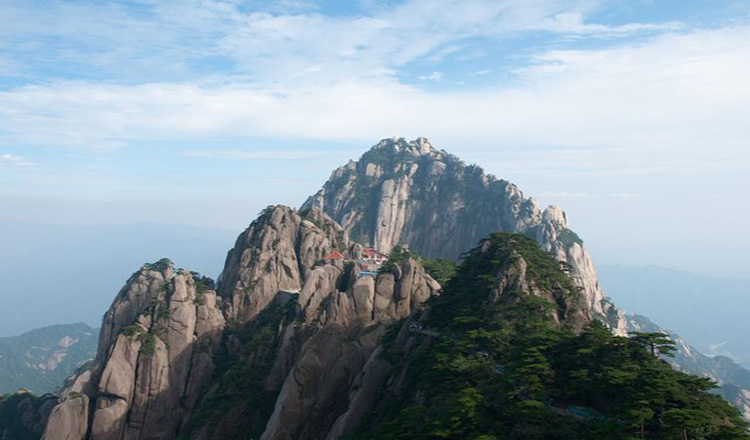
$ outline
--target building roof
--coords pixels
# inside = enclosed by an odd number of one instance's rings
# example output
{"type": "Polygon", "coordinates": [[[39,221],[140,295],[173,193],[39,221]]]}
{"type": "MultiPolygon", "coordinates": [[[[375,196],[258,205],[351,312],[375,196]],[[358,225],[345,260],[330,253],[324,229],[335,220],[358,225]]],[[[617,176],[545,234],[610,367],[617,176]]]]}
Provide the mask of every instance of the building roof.
{"type": "Polygon", "coordinates": [[[384,254],[377,251],[373,249],[365,249],[364,248],[363,253],[365,256],[378,256],[382,257],[387,258],[387,255],[384,254]]]}
{"type": "Polygon", "coordinates": [[[329,254],[323,257],[323,259],[342,259],[343,257],[343,255],[337,251],[334,251],[329,254]]]}

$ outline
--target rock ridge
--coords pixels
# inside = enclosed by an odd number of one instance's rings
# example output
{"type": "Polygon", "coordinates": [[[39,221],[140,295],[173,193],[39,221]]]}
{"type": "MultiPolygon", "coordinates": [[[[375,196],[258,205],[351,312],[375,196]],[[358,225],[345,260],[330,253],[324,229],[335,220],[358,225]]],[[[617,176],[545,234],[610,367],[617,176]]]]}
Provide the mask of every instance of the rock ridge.
{"type": "Polygon", "coordinates": [[[477,165],[468,165],[455,156],[434,147],[423,137],[409,142],[402,138],[383,139],[356,161],[352,161],[334,171],[321,190],[307,199],[301,209],[317,208],[339,223],[353,238],[382,252],[388,252],[397,244],[403,243],[426,257],[456,259],[484,237],[495,231],[522,233],[534,238],[542,248],[567,265],[570,276],[583,290],[582,305],[591,311],[592,316],[605,322],[619,334],[625,334],[625,316],[613,306],[600,288],[592,260],[582,241],[568,226],[567,215],[559,208],[552,205],[542,210],[535,198],[526,198],[515,185],[486,173],[477,165]]]}

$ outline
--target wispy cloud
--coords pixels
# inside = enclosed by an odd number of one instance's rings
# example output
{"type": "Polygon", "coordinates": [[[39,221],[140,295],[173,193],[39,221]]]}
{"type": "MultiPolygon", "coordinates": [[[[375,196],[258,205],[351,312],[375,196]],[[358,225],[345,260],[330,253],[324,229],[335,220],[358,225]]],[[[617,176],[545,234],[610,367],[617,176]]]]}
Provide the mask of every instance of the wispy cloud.
{"type": "Polygon", "coordinates": [[[280,161],[299,160],[306,160],[315,159],[331,153],[321,151],[301,150],[205,150],[201,151],[197,150],[192,150],[184,153],[184,156],[188,157],[209,159],[232,160],[262,161],[269,160],[280,161]]]}
{"type": "Polygon", "coordinates": [[[584,16],[581,12],[564,12],[547,18],[538,27],[538,29],[566,34],[597,36],[600,37],[613,37],[633,34],[636,33],[649,33],[667,31],[676,31],[685,29],[686,25],[684,23],[673,21],[662,23],[629,23],[621,25],[605,25],[593,23],[585,23],[584,16]]]}
{"type": "MultiPolygon", "coordinates": [[[[750,85],[745,77],[750,68],[750,25],[665,34],[627,45],[583,50],[557,50],[535,54],[532,66],[519,70],[521,86],[475,90],[427,91],[391,79],[375,78],[339,81],[314,87],[292,83],[276,87],[263,87],[253,84],[211,84],[171,83],[121,85],[68,82],[50,86],[30,86],[0,93],[0,143],[110,148],[136,141],[263,137],[368,142],[394,134],[409,136],[426,134],[448,148],[459,151],[467,145],[494,145],[514,151],[524,151],[524,146],[555,146],[563,151],[574,146],[602,154],[574,157],[567,153],[557,155],[550,171],[609,175],[720,172],[749,166],[747,152],[750,135],[745,117],[750,111],[750,85]]],[[[518,159],[522,167],[539,169],[540,157],[551,157],[552,152],[518,159]]]]}
{"type": "Polygon", "coordinates": [[[146,81],[150,78],[177,80],[233,75],[256,82],[278,84],[290,80],[320,82],[394,76],[397,69],[422,58],[438,60],[462,50],[462,41],[473,38],[499,38],[531,32],[617,37],[636,33],[671,30],[679,26],[675,23],[635,23],[613,26],[588,22],[585,16],[598,8],[595,2],[579,0],[544,0],[533,2],[506,0],[409,0],[394,6],[373,8],[367,13],[341,16],[321,14],[316,3],[304,0],[241,3],[221,0],[167,0],[156,2],[72,2],[61,0],[6,0],[0,7],[0,48],[19,62],[44,69],[45,74],[65,78],[146,81]]]}
{"type": "Polygon", "coordinates": [[[422,75],[418,77],[419,79],[423,81],[428,81],[439,82],[443,79],[443,75],[442,73],[437,71],[433,71],[433,72],[427,75],[422,75]]]}
{"type": "MultiPolygon", "coordinates": [[[[742,23],[724,28],[687,30],[681,23],[633,23],[611,26],[590,21],[597,3],[568,0],[545,0],[535,3],[508,1],[411,0],[394,6],[374,7],[364,14],[328,16],[308,2],[276,2],[264,9],[248,10],[237,3],[212,0],[103,4],[51,1],[46,8],[29,8],[18,0],[11,0],[0,5],[7,26],[0,27],[1,44],[13,61],[35,66],[47,57],[61,70],[100,72],[107,80],[49,78],[37,85],[10,87],[0,91],[0,145],[70,146],[90,150],[109,150],[136,142],[257,138],[300,139],[370,142],[386,135],[428,135],[459,153],[467,144],[496,145],[505,150],[534,146],[583,147],[608,153],[584,157],[556,156],[554,161],[539,160],[539,156],[516,159],[517,167],[541,173],[572,173],[603,176],[690,171],[743,167],[744,150],[750,138],[743,116],[749,112],[750,26],[742,23]],[[561,49],[532,52],[527,66],[515,69],[519,82],[480,88],[443,87],[438,91],[424,90],[424,82],[443,80],[443,71],[419,65],[425,75],[400,73],[421,61],[461,51],[467,40],[480,38],[491,43],[529,33],[551,33],[563,36],[596,36],[612,38],[635,34],[645,37],[587,49],[561,49]],[[135,77],[119,76],[124,71],[135,72],[135,77]]],[[[301,152],[278,153],[232,150],[201,157],[292,160],[301,152]]],[[[479,77],[495,70],[487,68],[468,74],[479,77]]]]}
{"type": "Polygon", "coordinates": [[[542,191],[539,195],[543,197],[549,197],[572,198],[576,198],[585,197],[589,196],[589,193],[583,192],[577,192],[555,191],[542,191]]]}
{"type": "Polygon", "coordinates": [[[474,72],[469,75],[473,77],[483,76],[488,74],[492,72],[492,70],[490,69],[482,69],[484,70],[479,70],[474,72]]]}
{"type": "Polygon", "coordinates": [[[15,167],[26,168],[31,167],[36,164],[22,157],[8,153],[3,153],[5,154],[0,154],[0,165],[15,167]]]}

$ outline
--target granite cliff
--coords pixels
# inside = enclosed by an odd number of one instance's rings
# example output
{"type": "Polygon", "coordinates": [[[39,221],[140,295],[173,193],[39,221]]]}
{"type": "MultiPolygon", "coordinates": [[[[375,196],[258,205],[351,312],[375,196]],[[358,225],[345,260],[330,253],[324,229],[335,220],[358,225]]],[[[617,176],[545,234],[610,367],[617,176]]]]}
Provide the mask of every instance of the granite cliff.
{"type": "Polygon", "coordinates": [[[93,367],[80,375],[60,393],[60,403],[51,411],[43,439],[171,439],[178,435],[201,439],[235,438],[241,432],[251,432],[268,439],[319,438],[320,433],[336,430],[352,418],[345,396],[353,392],[352,383],[371,360],[388,325],[413,313],[441,288],[416,260],[409,258],[388,273],[360,276],[367,267],[356,259],[363,247],[351,241],[340,226],[316,209],[301,214],[289,207],[270,207],[240,235],[234,247],[228,254],[225,269],[215,290],[213,281],[181,269],[177,271],[167,259],[145,265],[129,279],[104,317],[97,354],[93,367]],[[335,250],[341,258],[324,258],[335,250]]]}
{"type": "Polygon", "coordinates": [[[607,299],[600,288],[591,258],[578,235],[568,228],[567,215],[558,207],[550,206],[543,210],[535,199],[527,197],[513,184],[485,173],[479,166],[466,164],[458,158],[434,147],[424,137],[408,142],[404,138],[383,139],[357,161],[352,161],[334,171],[321,190],[307,200],[302,208],[318,208],[335,220],[354,238],[383,252],[389,252],[396,244],[403,243],[424,256],[455,259],[471,248],[481,239],[496,231],[523,233],[535,239],[541,247],[566,264],[572,279],[582,290],[582,309],[591,316],[607,323],[619,334],[625,334],[625,321],[623,315],[607,299]]]}
{"type": "Polygon", "coordinates": [[[52,411],[44,433],[44,439],[167,439],[176,435],[208,385],[213,369],[212,353],[219,342],[224,322],[211,281],[183,270],[175,271],[170,261],[165,259],[153,264],[147,264],[131,276],[105,315],[100,333],[98,351],[92,368],[79,375],[60,395],[60,402],[52,411]]]}

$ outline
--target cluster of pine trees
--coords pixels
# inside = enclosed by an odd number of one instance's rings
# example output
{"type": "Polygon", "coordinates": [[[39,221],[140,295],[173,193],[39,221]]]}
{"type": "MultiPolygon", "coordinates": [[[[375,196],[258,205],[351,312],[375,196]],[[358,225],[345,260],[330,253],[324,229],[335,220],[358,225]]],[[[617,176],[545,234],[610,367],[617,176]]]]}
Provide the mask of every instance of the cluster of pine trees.
{"type": "MultiPolygon", "coordinates": [[[[447,285],[442,296],[434,299],[422,324],[440,336],[414,334],[418,338],[431,338],[431,342],[418,344],[423,348],[406,353],[402,347],[391,342],[384,356],[394,363],[394,370],[404,379],[398,387],[391,387],[351,438],[374,439],[532,439],[676,439],[750,439],[746,425],[736,409],[709,391],[717,386],[709,380],[675,371],[661,356],[672,354],[675,345],[664,334],[638,333],[629,338],[614,336],[600,321],[592,321],[580,333],[556,324],[552,314],[559,305],[527,292],[505,292],[503,301],[491,300],[490,290],[500,269],[507,268],[509,260],[521,257],[526,261],[533,284],[567,289],[571,281],[549,284],[550,279],[564,280],[566,276],[554,259],[542,251],[527,237],[511,234],[494,234],[479,247],[466,255],[463,263],[447,285]]],[[[398,330],[394,327],[391,340],[398,330]]]]}

